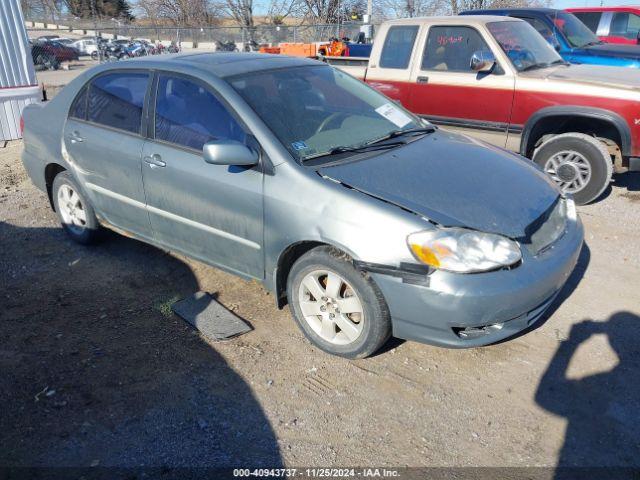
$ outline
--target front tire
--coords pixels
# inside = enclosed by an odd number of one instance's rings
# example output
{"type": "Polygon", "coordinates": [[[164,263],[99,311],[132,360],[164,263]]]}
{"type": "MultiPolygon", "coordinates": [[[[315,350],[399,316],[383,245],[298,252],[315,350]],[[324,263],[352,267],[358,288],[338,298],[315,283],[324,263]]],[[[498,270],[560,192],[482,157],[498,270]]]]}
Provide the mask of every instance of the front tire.
{"type": "Polygon", "coordinates": [[[100,230],[100,226],[92,206],[81,190],[76,182],[68,172],[61,172],[55,177],[52,188],[52,193],[55,210],[62,225],[67,234],[76,242],[85,245],[95,243],[99,236],[100,230]]]}
{"type": "Polygon", "coordinates": [[[541,145],[534,153],[533,161],[546,171],[557,184],[563,192],[572,194],[577,204],[584,205],[598,198],[609,184],[612,176],[613,166],[610,155],[604,144],[594,137],[580,133],[567,133],[552,137],[541,145]]]}
{"type": "Polygon", "coordinates": [[[298,259],[291,268],[287,284],[288,301],[295,321],[308,339],[322,350],[334,355],[355,359],[369,356],[379,349],[391,336],[391,321],[388,307],[381,292],[369,276],[356,270],[348,256],[335,248],[324,246],[313,249],[298,259]]]}

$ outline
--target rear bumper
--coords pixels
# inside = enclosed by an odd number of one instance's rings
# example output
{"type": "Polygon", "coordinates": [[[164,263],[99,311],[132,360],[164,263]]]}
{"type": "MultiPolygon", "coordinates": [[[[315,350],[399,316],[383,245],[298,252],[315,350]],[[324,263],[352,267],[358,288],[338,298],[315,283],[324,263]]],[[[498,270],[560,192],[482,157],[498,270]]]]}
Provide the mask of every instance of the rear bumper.
{"type": "Polygon", "coordinates": [[[552,248],[536,257],[529,256],[523,251],[523,263],[515,269],[478,274],[464,275],[438,271],[429,276],[429,286],[425,286],[403,283],[403,279],[381,274],[372,275],[385,297],[391,311],[393,335],[397,337],[450,348],[466,348],[487,345],[510,337],[526,329],[540,319],[556,297],[576,265],[583,242],[583,228],[580,220],[570,223],[565,233],[552,248]]]}

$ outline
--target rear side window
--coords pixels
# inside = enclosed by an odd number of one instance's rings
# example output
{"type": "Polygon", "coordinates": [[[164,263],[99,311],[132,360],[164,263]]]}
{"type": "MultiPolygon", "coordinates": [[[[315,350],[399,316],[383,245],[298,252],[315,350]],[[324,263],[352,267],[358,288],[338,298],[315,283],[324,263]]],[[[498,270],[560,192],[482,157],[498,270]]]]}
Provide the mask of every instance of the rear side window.
{"type": "Polygon", "coordinates": [[[70,117],[83,120],[86,120],[87,116],[87,95],[88,87],[84,86],[76,97],[72,104],[69,114],[70,117]]]}
{"type": "Polygon", "coordinates": [[[410,57],[412,52],[419,27],[416,25],[408,26],[396,26],[389,28],[384,43],[379,64],[380,68],[386,68],[405,69],[409,66],[410,57]]]}
{"type": "Polygon", "coordinates": [[[88,107],[88,121],[133,133],[140,133],[143,107],[149,77],[148,73],[126,72],[119,72],[110,74],[101,75],[93,81],[89,90],[88,107]]]}
{"type": "Polygon", "coordinates": [[[186,147],[201,151],[205,143],[214,140],[226,139],[244,142],[246,136],[244,131],[222,103],[207,89],[202,85],[186,78],[167,75],[161,75],[158,82],[156,98],[155,127],[155,138],[186,147]]]}
{"type": "Polygon", "coordinates": [[[634,14],[618,12],[613,15],[609,34],[613,36],[621,36],[633,40],[637,39],[640,28],[640,16],[634,14]]]}
{"type": "Polygon", "coordinates": [[[475,51],[490,49],[476,30],[470,27],[446,26],[435,26],[430,28],[422,60],[422,70],[431,70],[475,73],[470,66],[471,57],[475,51]]]}
{"type": "Polygon", "coordinates": [[[598,29],[598,25],[599,25],[602,14],[601,12],[572,12],[575,16],[587,26],[592,32],[596,33],[598,29]]]}

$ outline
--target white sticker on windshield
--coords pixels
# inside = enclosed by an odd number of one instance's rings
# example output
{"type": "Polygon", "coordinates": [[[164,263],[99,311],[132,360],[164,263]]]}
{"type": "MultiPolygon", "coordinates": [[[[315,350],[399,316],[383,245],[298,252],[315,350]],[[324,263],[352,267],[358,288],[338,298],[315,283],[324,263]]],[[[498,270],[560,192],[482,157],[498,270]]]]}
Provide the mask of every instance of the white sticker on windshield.
{"type": "Polygon", "coordinates": [[[410,123],[413,120],[401,110],[391,103],[387,103],[374,110],[379,114],[388,120],[393,123],[398,127],[401,128],[410,123]]]}

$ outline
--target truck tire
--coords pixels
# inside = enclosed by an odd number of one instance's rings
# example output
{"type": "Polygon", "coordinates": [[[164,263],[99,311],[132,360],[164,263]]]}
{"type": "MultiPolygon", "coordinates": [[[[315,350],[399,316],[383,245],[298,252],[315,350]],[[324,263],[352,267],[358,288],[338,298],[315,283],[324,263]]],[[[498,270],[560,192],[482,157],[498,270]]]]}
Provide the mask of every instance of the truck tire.
{"type": "Polygon", "coordinates": [[[556,182],[563,192],[572,194],[577,205],[584,205],[598,198],[609,184],[612,176],[613,166],[609,152],[604,144],[594,137],[580,133],[566,133],[551,137],[546,141],[534,152],[533,161],[541,167],[556,182]]]}
{"type": "Polygon", "coordinates": [[[377,286],[369,276],[358,271],[345,253],[329,246],[321,246],[311,250],[299,258],[292,267],[287,282],[288,302],[295,321],[308,339],[315,345],[326,352],[351,359],[368,357],[379,349],[391,337],[391,320],[389,310],[384,298],[377,286]]]}

